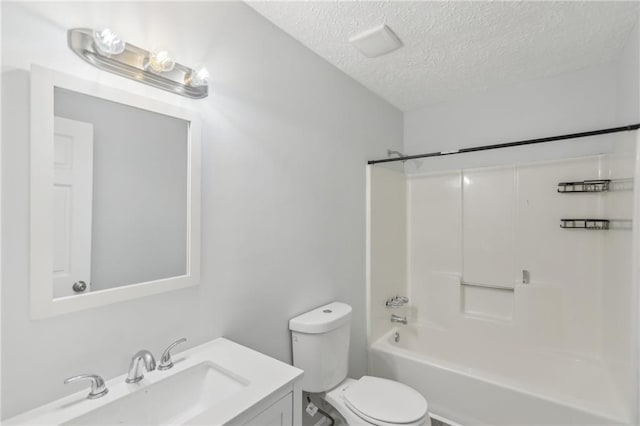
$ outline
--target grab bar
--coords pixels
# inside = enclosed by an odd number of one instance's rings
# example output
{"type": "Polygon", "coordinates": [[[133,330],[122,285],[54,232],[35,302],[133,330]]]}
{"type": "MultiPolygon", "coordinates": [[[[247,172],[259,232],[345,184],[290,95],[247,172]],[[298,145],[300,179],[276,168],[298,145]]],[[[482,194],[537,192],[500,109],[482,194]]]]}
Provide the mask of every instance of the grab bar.
{"type": "Polygon", "coordinates": [[[473,283],[461,281],[460,284],[463,286],[484,288],[493,289],[511,292],[514,292],[514,287],[508,287],[496,285],[486,284],[477,283],[473,283]]]}

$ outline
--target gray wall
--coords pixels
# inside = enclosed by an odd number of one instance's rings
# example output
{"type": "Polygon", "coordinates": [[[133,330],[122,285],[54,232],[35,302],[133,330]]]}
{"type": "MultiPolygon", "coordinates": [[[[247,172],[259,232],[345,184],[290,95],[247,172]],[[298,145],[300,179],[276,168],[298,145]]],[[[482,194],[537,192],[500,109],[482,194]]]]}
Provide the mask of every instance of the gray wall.
{"type": "Polygon", "coordinates": [[[63,378],[81,372],[97,372],[108,378],[125,373],[131,355],[143,346],[157,353],[174,338],[186,336],[190,347],[222,335],[287,362],[292,359],[287,319],[333,299],[351,303],[354,311],[350,367],[352,376],[362,375],[366,369],[365,284],[365,159],[386,156],[386,148],[401,149],[403,129],[402,114],[299,44],[241,3],[2,3],[3,108],[2,225],[2,414],[4,418],[82,388],[82,384],[63,387],[63,378]],[[169,103],[198,108],[203,120],[202,284],[197,287],[38,321],[29,319],[28,253],[29,215],[29,90],[27,70],[32,62],[169,103]],[[205,63],[212,73],[211,94],[205,101],[188,100],[91,68],[66,48],[65,29],[112,24],[129,42],[145,47],[163,46],[175,51],[178,61],[188,64],[205,63]]]}
{"type": "MultiPolygon", "coordinates": [[[[408,154],[441,151],[551,136],[612,127],[627,123],[616,116],[616,64],[609,63],[577,71],[512,85],[498,89],[484,92],[405,114],[405,149],[408,154]]],[[[604,136],[466,154],[424,160],[420,171],[428,170],[479,167],[519,162],[540,161],[608,152],[613,149],[611,136],[604,136]]],[[[410,163],[407,170],[414,171],[410,163]]]]}
{"type": "Polygon", "coordinates": [[[189,123],[183,120],[62,89],[56,88],[54,95],[54,115],[93,124],[93,167],[91,273],[91,290],[96,291],[131,284],[184,275],[186,271],[187,249],[187,180],[189,123]]]}

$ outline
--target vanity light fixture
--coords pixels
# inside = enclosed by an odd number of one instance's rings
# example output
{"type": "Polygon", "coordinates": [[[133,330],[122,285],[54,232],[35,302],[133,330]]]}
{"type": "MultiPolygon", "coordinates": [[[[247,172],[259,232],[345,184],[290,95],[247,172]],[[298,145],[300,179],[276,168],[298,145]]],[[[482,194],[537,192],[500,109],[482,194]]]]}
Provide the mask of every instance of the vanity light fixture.
{"type": "Polygon", "coordinates": [[[151,53],[148,63],[150,69],[157,73],[169,72],[173,70],[175,66],[175,62],[167,50],[158,50],[151,53]]]}
{"type": "Polygon", "coordinates": [[[94,42],[99,51],[105,55],[117,55],[122,53],[125,49],[126,43],[120,39],[115,32],[108,28],[103,29],[95,30],[93,34],[94,42]]]}
{"type": "Polygon", "coordinates": [[[171,92],[190,98],[199,99],[208,97],[208,86],[207,81],[209,74],[206,68],[202,67],[196,70],[176,62],[166,49],[152,52],[122,41],[115,32],[107,28],[95,30],[84,28],[75,28],[67,31],[68,47],[81,58],[97,68],[171,92]]]}
{"type": "Polygon", "coordinates": [[[210,75],[206,67],[202,66],[197,68],[194,72],[187,77],[187,81],[193,86],[205,86],[208,84],[208,80],[210,75]]]}

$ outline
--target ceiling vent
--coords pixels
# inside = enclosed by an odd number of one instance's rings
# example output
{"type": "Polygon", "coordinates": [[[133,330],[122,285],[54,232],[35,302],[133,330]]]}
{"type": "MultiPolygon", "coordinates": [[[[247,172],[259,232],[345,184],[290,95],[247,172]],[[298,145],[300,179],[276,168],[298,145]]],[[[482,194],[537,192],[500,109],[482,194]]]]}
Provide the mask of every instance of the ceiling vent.
{"type": "Polygon", "coordinates": [[[382,24],[354,36],[349,39],[349,42],[355,46],[362,54],[369,58],[375,58],[389,53],[402,47],[402,42],[394,32],[387,26],[382,24]]]}

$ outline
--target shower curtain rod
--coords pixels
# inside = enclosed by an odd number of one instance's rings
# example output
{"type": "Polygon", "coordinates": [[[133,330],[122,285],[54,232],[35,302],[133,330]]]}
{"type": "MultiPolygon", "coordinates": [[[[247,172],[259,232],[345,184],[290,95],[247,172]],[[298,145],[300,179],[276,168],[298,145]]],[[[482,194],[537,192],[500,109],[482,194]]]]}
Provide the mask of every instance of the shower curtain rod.
{"type": "Polygon", "coordinates": [[[367,161],[369,165],[392,162],[431,157],[435,157],[466,153],[519,146],[550,142],[578,138],[614,133],[626,131],[631,131],[640,129],[640,123],[624,126],[597,130],[556,136],[518,141],[460,149],[456,150],[429,153],[376,160],[367,161]]]}

